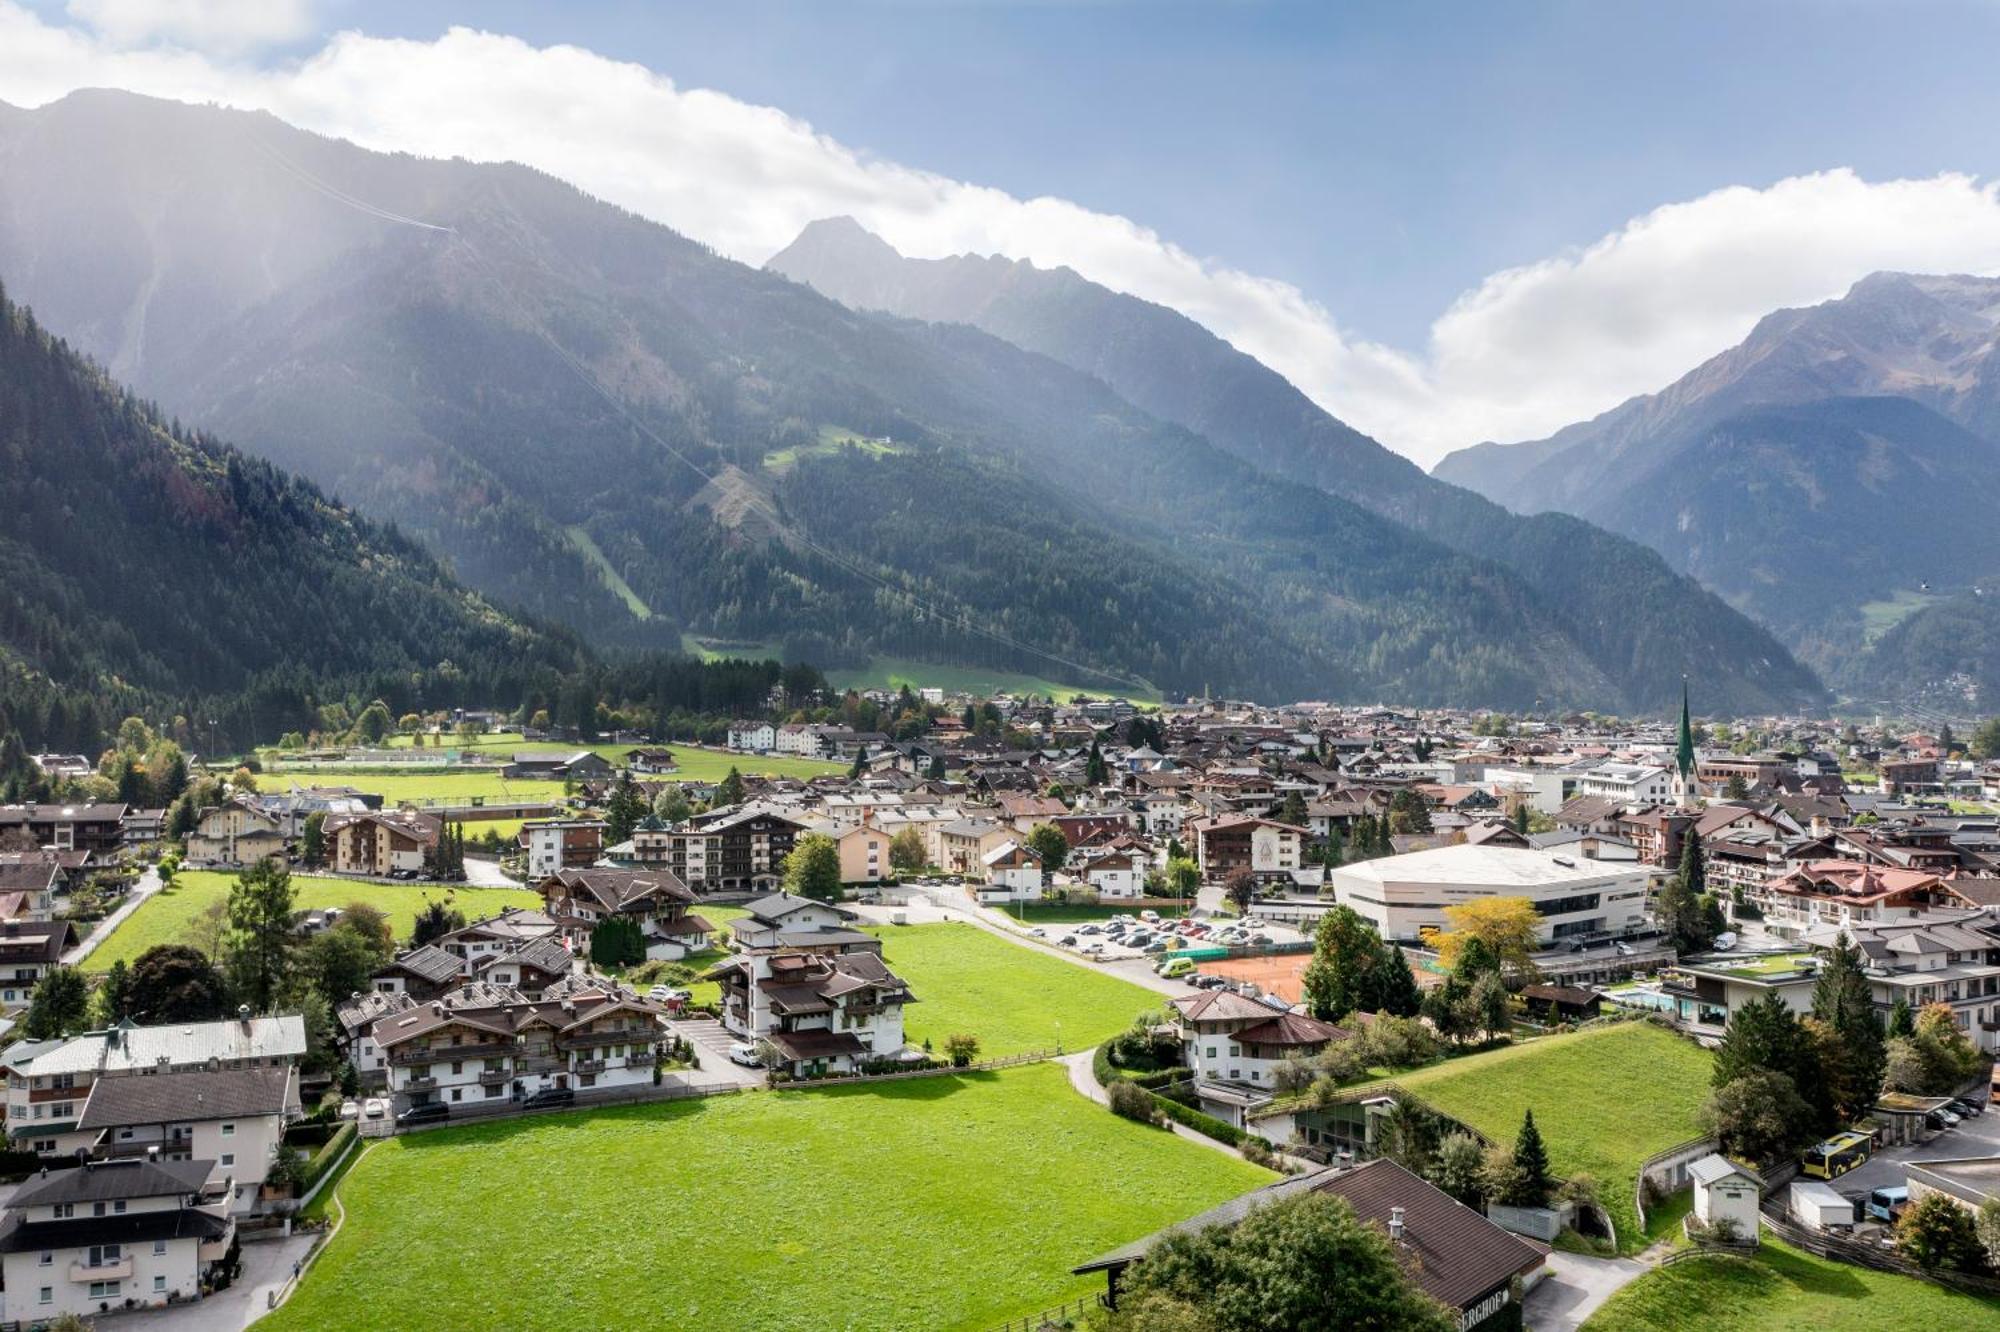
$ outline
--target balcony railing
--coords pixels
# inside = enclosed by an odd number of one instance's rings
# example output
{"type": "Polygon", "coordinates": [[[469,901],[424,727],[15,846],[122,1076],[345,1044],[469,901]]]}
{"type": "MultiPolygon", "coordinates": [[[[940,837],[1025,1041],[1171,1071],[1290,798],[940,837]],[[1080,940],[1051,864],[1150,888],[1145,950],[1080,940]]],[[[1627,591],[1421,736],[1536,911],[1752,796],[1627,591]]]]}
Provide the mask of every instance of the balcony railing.
{"type": "Polygon", "coordinates": [[[481,1086],[496,1086],[503,1085],[512,1079],[515,1074],[505,1069],[481,1071],[478,1080],[481,1086]]]}
{"type": "Polygon", "coordinates": [[[69,1267],[69,1281],[74,1282],[88,1282],[130,1279],[134,1271],[134,1261],[129,1253],[116,1263],[93,1265],[73,1261],[69,1267]]]}
{"type": "Polygon", "coordinates": [[[480,1058],[515,1053],[516,1047],[512,1041],[496,1041],[454,1046],[441,1046],[395,1051],[390,1054],[390,1062],[394,1064],[421,1064],[480,1058]]]}
{"type": "Polygon", "coordinates": [[[575,1065],[573,1071],[580,1075],[594,1075],[604,1072],[606,1068],[606,1061],[602,1059],[579,1060],[575,1065]]]}

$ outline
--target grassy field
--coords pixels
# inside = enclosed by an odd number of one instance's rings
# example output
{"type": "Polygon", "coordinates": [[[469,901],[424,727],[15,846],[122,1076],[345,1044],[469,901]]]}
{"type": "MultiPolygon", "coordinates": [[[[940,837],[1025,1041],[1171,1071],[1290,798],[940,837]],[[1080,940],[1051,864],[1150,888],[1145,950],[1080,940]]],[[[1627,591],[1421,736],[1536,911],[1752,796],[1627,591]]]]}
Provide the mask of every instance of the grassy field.
{"type": "Polygon", "coordinates": [[[1862,619],[1864,644],[1871,644],[1882,635],[1913,613],[1943,599],[1939,596],[1909,589],[1898,589],[1890,598],[1865,603],[1859,608],[1862,619]]]}
{"type": "Polygon", "coordinates": [[[377,1145],[341,1184],[346,1222],[294,1298],[257,1325],[272,1332],[373,1329],[700,1327],[718,1332],[981,1331],[1003,1320],[1101,1289],[1102,1281],[1070,1277],[1073,1264],[1273,1178],[1247,1163],[1118,1118],[1071,1092],[1061,1065],[1038,1065],[998,1073],[581,1112],[415,1135],[377,1145]]]}
{"type": "MultiPolygon", "coordinates": [[[[411,884],[382,884],[294,874],[293,882],[298,909],[318,909],[365,901],[387,912],[400,939],[407,936],[426,900],[449,895],[453,905],[470,920],[497,913],[508,907],[540,907],[540,895],[521,889],[478,888],[411,884]]],[[[149,949],[160,944],[189,942],[196,920],[210,903],[226,900],[235,875],[209,871],[185,871],[177,876],[173,887],[147,900],[84,960],[82,967],[91,972],[104,972],[117,960],[131,961],[149,949]]]]}
{"type": "MultiPolygon", "coordinates": [[[[461,771],[372,773],[367,770],[345,771],[338,765],[326,765],[310,770],[291,767],[267,750],[265,787],[278,790],[288,783],[348,785],[395,799],[426,797],[460,799],[478,795],[494,801],[502,798],[559,801],[564,797],[562,782],[532,779],[505,781],[498,772],[461,771]]],[[[702,749],[682,744],[669,744],[680,766],[677,772],[643,780],[712,782],[721,780],[733,766],[746,776],[809,777],[847,771],[847,764],[781,755],[761,756],[702,749]]],[[[565,746],[524,742],[516,734],[479,737],[479,743],[446,746],[503,760],[522,750],[544,752],[565,746]]],[[[617,763],[633,745],[607,745],[590,747],[617,763]]],[[[408,747],[409,736],[392,737],[390,747],[408,747]]]]}
{"type": "Polygon", "coordinates": [[[630,612],[638,619],[645,620],[652,618],[650,609],[612,565],[586,529],[580,525],[573,525],[563,529],[572,546],[592,564],[607,587],[624,602],[630,612]]]}
{"type": "Polygon", "coordinates": [[[1754,1258],[1716,1257],[1692,1260],[1649,1272],[1616,1294],[1584,1324],[1584,1332],[1668,1332],[1691,1328],[1712,1332],[1815,1332],[1852,1328],[1878,1332],[1941,1332],[1946,1329],[2000,1326],[2000,1302],[1959,1294],[1914,1278],[1836,1263],[1799,1251],[1767,1237],[1754,1258]]]}
{"type": "Polygon", "coordinates": [[[816,443],[766,452],[762,459],[764,469],[775,474],[787,473],[802,458],[831,455],[844,447],[853,447],[870,456],[877,457],[903,452],[902,448],[894,443],[863,436],[841,427],[821,425],[816,443]]]}
{"type": "Polygon", "coordinates": [[[841,689],[887,689],[932,687],[986,697],[997,693],[1045,695],[1064,702],[1080,694],[1123,697],[1137,703],[1158,703],[1161,697],[1156,689],[1135,689],[1095,677],[1083,685],[991,668],[943,665],[896,657],[874,657],[865,668],[828,670],[828,682],[841,689]]]}
{"type": "Polygon", "coordinates": [[[1431,1106],[1494,1139],[1511,1145],[1527,1110],[1532,1109],[1558,1175],[1588,1172],[1598,1181],[1601,1200],[1617,1227],[1622,1252],[1644,1247],[1632,1201],[1638,1167],[1652,1154],[1698,1136],[1694,1114],[1708,1091],[1711,1056],[1690,1042],[1649,1023],[1631,1022],[1567,1035],[1548,1037],[1431,1066],[1398,1076],[1395,1081],[1431,1106]]]}
{"type": "Polygon", "coordinates": [[[1059,1037],[1064,1050],[1084,1050],[1127,1028],[1139,1013],[1159,1010],[1164,997],[1123,980],[1001,939],[971,925],[952,923],[875,929],[884,941],[884,959],[908,983],[919,1002],[905,1010],[906,1040],[919,1045],[928,1037],[938,1047],[946,1036],[967,1031],[980,1037],[982,1056],[991,1057],[1054,1047],[1059,1037]]]}

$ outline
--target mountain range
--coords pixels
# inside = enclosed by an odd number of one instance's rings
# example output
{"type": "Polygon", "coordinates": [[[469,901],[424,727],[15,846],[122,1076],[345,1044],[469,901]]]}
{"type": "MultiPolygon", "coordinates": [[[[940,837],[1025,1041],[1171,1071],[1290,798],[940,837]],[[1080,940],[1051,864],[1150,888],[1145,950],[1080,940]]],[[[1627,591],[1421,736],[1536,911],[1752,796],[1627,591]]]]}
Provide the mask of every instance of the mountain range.
{"type": "Polygon", "coordinates": [[[1636,709],[1662,710],[1676,698],[1681,671],[1699,674],[1716,705],[1751,710],[1818,698],[1819,686],[1776,641],[1642,545],[1562,515],[1519,516],[1472,492],[1431,478],[1412,462],[1331,416],[1279,375],[1174,310],[1113,291],[1074,272],[996,257],[906,258],[850,218],[815,222],[766,265],[855,308],[925,320],[965,323],[1089,374],[1152,415],[1201,434],[1220,448],[1294,485],[1335,495],[1463,554],[1495,563],[1537,606],[1556,633],[1598,668],[1636,709]]]}
{"type": "Polygon", "coordinates": [[[91,91],[30,111],[1,107],[0,277],[50,328],[175,417],[278,463],[418,541],[489,603],[569,626],[593,644],[675,648],[689,638],[756,645],[830,666],[886,655],[1058,673],[1079,686],[1148,685],[1176,692],[1660,711],[1687,670],[1717,710],[1766,711],[1819,702],[1819,681],[1767,633],[1639,546],[1568,518],[1523,519],[1424,473],[1325,415],[1279,378],[1172,313],[1133,301],[1088,330],[1100,354],[965,312],[882,308],[749,267],[529,169],[374,153],[254,114],[91,91]]]}
{"type": "Polygon", "coordinates": [[[570,673],[589,656],[569,635],[522,622],[461,587],[417,543],[356,515],[271,465],[169,422],[84,360],[0,293],[0,583],[0,732],[85,751],[129,712],[188,717],[203,740],[274,734],[313,716],[314,702],[352,687],[405,704],[435,706],[519,696],[529,681],[570,673]]]}
{"type": "Polygon", "coordinates": [[[1463,449],[1440,462],[1435,473],[1520,511],[1565,510],[1645,542],[1767,624],[1851,695],[1876,699],[1919,698],[1975,706],[2000,697],[2000,660],[1985,645],[2000,642],[2000,538],[1993,522],[2000,489],[2000,279],[1877,272],[1834,301],[1771,313],[1741,342],[1670,385],[1539,441],[1463,449]]]}

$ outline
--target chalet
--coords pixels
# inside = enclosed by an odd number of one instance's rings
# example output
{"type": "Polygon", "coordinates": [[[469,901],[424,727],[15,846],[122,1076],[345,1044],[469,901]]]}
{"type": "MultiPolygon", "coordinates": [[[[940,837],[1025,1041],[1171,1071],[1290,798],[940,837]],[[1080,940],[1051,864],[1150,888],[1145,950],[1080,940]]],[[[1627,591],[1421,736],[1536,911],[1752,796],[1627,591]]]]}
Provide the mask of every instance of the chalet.
{"type": "Polygon", "coordinates": [[[1289,1055],[1309,1056],[1321,1052],[1329,1042],[1345,1039],[1348,1033],[1336,1026],[1226,990],[1212,990],[1170,1001],[1175,1013],[1174,1025],[1182,1043],[1185,1061],[1201,1081],[1245,1084],[1268,1090],[1277,1067],[1289,1055]]]}
{"type": "Polygon", "coordinates": [[[127,807],[121,803],[82,803],[78,804],[29,804],[0,806],[0,844],[5,844],[9,834],[24,833],[38,847],[89,852],[98,859],[111,859],[123,848],[122,822],[127,807]]]}
{"type": "Polygon", "coordinates": [[[1169,1233],[1195,1233],[1213,1226],[1235,1226],[1261,1206],[1304,1193],[1325,1193],[1345,1199],[1358,1219],[1383,1231],[1414,1284],[1456,1314],[1461,1332],[1490,1332],[1520,1326],[1517,1289],[1536,1280],[1548,1261],[1546,1247],[1506,1231],[1395,1162],[1381,1158],[1352,1166],[1335,1166],[1280,1180],[1078,1266],[1076,1274],[1106,1273],[1105,1305],[1117,1308],[1121,1275],[1169,1233]]]}
{"type": "Polygon", "coordinates": [[[472,922],[433,941],[439,949],[460,959],[466,975],[471,976],[486,959],[515,950],[540,939],[560,937],[560,929],[556,921],[543,911],[521,908],[508,908],[497,915],[472,922]]]}
{"type": "Polygon", "coordinates": [[[74,941],[74,929],[68,921],[41,921],[11,919],[0,922],[0,1009],[10,1010],[26,1006],[35,986],[46,973],[60,963],[63,954],[74,941]]]}
{"type": "Polygon", "coordinates": [[[370,1035],[386,1061],[388,1090],[409,1105],[475,1106],[519,1100],[545,1089],[604,1090],[651,1084],[665,1034],[665,1009],[602,980],[571,977],[534,998],[505,987],[483,986],[469,993],[474,1002],[456,1004],[438,1000],[377,1018],[370,1035]]]}
{"type": "Polygon", "coordinates": [[[1081,876],[1101,899],[1136,899],[1144,896],[1147,864],[1143,857],[1129,850],[1113,850],[1089,858],[1073,871],[1081,876]]]}
{"type": "Polygon", "coordinates": [[[714,928],[707,919],[689,912],[697,897],[670,872],[594,868],[560,870],[542,880],[539,886],[547,913],[582,952],[596,924],[615,915],[636,923],[645,940],[648,959],[678,960],[706,948],[714,928]]]}
{"type": "Polygon", "coordinates": [[[742,951],[706,974],[722,985],[722,1024],[744,1040],[767,1042],[776,1056],[776,1069],[798,1078],[852,1072],[872,1062],[894,1058],[904,1049],[902,1006],[915,1001],[907,987],[882,961],[880,939],[849,927],[850,914],[826,904],[783,894],[748,903],[748,915],[730,923],[742,951]]]}
{"type": "Polygon", "coordinates": [[[1184,836],[1190,840],[1204,880],[1217,883],[1246,871],[1262,881],[1287,880],[1302,864],[1306,829],[1267,818],[1223,815],[1189,821],[1184,828],[1184,836]]]}
{"type": "Polygon", "coordinates": [[[287,833],[282,821],[264,809],[253,795],[237,795],[223,804],[203,810],[198,817],[195,828],[186,839],[187,859],[191,864],[201,865],[249,866],[273,856],[281,856],[287,851],[287,833]]]}
{"type": "Polygon", "coordinates": [[[672,750],[660,747],[640,747],[625,751],[624,757],[627,768],[636,773],[655,774],[666,774],[678,771],[678,765],[672,750]]]}
{"type": "Polygon", "coordinates": [[[56,895],[67,891],[70,885],[70,871],[65,865],[62,852],[0,852],[0,920],[47,921],[52,917],[56,895]]]}
{"type": "Polygon", "coordinates": [[[329,816],[322,825],[330,866],[338,873],[369,875],[413,875],[423,871],[427,859],[439,841],[442,823],[437,818],[408,810],[329,816]]]}
{"type": "Polygon", "coordinates": [[[758,806],[744,805],[699,816],[667,833],[665,867],[691,890],[699,894],[751,891],[775,888],[782,875],[783,865],[797,837],[808,829],[803,820],[758,806]]]}
{"type": "Polygon", "coordinates": [[[1765,884],[1760,902],[1773,929],[1807,930],[1824,925],[1850,926],[1879,923],[1910,915],[1912,910],[1945,902],[1948,898],[1941,876],[1931,872],[1872,865],[1853,860],[1813,860],[1765,884]]]}
{"type": "Polygon", "coordinates": [[[1600,1015],[1602,995],[1593,990],[1552,984],[1529,984],[1522,989],[1521,995],[1525,1009],[1531,1015],[1548,1022],[1571,1022],[1595,1019],[1600,1015]]]}
{"type": "Polygon", "coordinates": [[[13,1326],[43,1325],[63,1315],[79,1317],[195,1300],[226,1259],[235,1238],[235,1225],[226,1201],[234,1191],[232,1178],[212,1160],[129,1157],[34,1174],[14,1190],[0,1225],[0,1317],[13,1326]]]}
{"type": "Polygon", "coordinates": [[[468,973],[467,959],[429,942],[403,952],[371,975],[371,984],[377,993],[408,995],[418,1001],[425,1001],[457,986],[468,973]]]}

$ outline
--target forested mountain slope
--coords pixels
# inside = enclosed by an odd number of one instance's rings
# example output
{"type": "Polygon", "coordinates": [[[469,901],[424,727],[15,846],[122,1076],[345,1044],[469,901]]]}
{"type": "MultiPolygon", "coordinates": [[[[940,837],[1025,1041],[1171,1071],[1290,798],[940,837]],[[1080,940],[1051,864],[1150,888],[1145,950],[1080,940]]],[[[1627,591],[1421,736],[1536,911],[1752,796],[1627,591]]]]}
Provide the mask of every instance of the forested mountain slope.
{"type": "Polygon", "coordinates": [[[521,623],[460,586],[416,543],[357,516],[276,467],[161,419],[0,294],[0,609],[3,726],[41,743],[88,748],[126,709],[144,707],[200,718],[197,734],[232,735],[244,710],[292,725],[324,691],[394,679],[400,699],[421,696],[433,705],[516,696],[528,681],[572,670],[587,654],[565,635],[521,623]]]}
{"type": "Polygon", "coordinates": [[[1259,470],[1339,496],[1451,547],[1504,567],[1509,581],[1548,610],[1558,632],[1635,708],[1658,709],[1671,703],[1682,671],[1697,674],[1716,706],[1752,710],[1790,706],[1819,698],[1819,683],[1771,637],[1640,544],[1561,515],[1522,518],[1479,496],[1428,477],[1415,465],[1323,411],[1280,376],[1173,310],[1109,290],[1067,269],[1048,270],[996,257],[909,260],[849,219],[832,219],[811,225],[768,265],[858,309],[879,309],[918,319],[967,324],[1091,374],[1146,411],[1198,433],[1259,470]]]}

